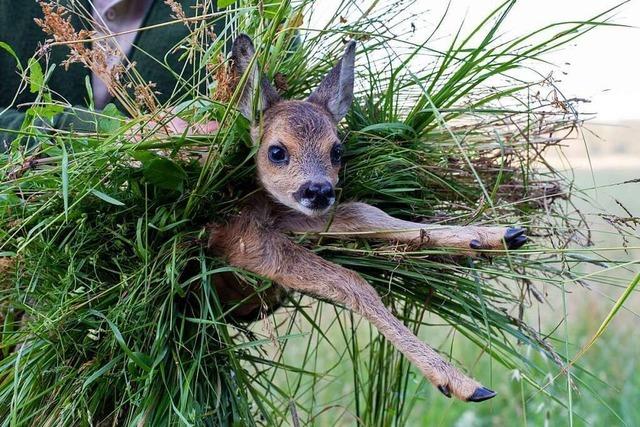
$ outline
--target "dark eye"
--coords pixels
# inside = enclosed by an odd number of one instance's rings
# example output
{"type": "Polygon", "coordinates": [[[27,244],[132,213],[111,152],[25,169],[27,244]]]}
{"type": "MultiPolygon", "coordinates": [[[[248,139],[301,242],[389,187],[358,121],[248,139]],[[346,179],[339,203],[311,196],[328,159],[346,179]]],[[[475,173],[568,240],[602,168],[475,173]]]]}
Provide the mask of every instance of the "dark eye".
{"type": "Polygon", "coordinates": [[[283,164],[287,164],[289,160],[289,155],[287,151],[284,147],[275,145],[268,148],[268,158],[272,163],[281,165],[283,164]]]}
{"type": "Polygon", "coordinates": [[[340,164],[342,158],[343,152],[343,148],[342,144],[336,143],[332,148],[330,153],[331,159],[332,164],[336,165],[340,164]]]}

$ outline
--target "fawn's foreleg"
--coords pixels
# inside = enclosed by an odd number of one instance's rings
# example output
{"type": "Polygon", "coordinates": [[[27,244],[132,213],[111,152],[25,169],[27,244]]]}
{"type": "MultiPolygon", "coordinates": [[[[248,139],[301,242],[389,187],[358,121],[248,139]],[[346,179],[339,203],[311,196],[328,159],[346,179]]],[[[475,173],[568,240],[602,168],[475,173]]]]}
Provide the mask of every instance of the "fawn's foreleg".
{"type": "Polygon", "coordinates": [[[309,294],[341,304],[364,317],[371,323],[431,381],[441,392],[449,397],[453,395],[462,400],[479,402],[494,397],[495,393],[462,373],[443,359],[431,348],[418,339],[407,327],[390,313],[375,290],[355,272],[329,262],[310,251],[292,242],[278,231],[258,225],[249,220],[240,219],[226,227],[215,227],[211,232],[210,247],[233,265],[267,277],[284,287],[309,294]]]}
{"type": "Polygon", "coordinates": [[[352,202],[339,205],[332,216],[311,218],[295,213],[284,215],[281,220],[281,228],[288,231],[297,232],[325,232],[333,237],[351,237],[355,235],[365,238],[375,238],[416,244],[423,247],[437,247],[461,249],[467,252],[482,249],[497,250],[516,249],[522,246],[527,240],[525,229],[521,228],[490,226],[452,226],[417,223],[403,220],[393,217],[373,206],[364,203],[352,202]]]}

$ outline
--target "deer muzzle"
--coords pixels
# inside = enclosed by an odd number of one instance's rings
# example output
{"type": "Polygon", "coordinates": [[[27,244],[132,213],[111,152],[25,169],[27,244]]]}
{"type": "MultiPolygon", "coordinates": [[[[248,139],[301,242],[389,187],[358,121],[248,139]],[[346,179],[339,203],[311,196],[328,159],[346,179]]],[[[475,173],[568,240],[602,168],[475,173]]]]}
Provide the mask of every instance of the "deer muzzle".
{"type": "Polygon", "coordinates": [[[308,181],[302,184],[297,191],[293,194],[294,198],[299,204],[308,209],[315,210],[325,210],[333,204],[335,200],[335,193],[332,184],[326,180],[321,181],[308,181]]]}

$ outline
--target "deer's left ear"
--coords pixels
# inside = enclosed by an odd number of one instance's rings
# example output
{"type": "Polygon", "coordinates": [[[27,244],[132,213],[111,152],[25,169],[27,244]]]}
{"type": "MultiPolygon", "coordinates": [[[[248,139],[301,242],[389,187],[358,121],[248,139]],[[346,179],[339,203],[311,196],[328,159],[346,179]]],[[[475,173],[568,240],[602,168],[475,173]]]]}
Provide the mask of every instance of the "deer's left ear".
{"type": "Polygon", "coordinates": [[[307,101],[315,103],[326,109],[330,114],[336,124],[345,117],[353,101],[354,79],[354,67],[356,42],[352,41],[347,44],[344,55],[325,77],[316,90],[308,97],[307,101]]]}
{"type": "Polygon", "coordinates": [[[238,101],[238,108],[241,113],[253,123],[256,119],[253,114],[254,110],[254,104],[257,103],[258,111],[264,111],[273,105],[280,101],[280,97],[265,77],[259,75],[255,49],[251,38],[245,34],[241,34],[233,41],[232,52],[232,64],[237,77],[245,77],[245,83],[240,97],[238,101]]]}

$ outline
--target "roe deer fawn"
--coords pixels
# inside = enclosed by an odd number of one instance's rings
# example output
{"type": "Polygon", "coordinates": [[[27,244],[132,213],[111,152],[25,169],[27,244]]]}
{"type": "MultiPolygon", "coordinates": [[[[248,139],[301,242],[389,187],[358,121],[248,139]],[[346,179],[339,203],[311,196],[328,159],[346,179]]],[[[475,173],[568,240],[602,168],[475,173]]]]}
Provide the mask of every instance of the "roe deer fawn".
{"type": "MultiPolygon", "coordinates": [[[[463,374],[415,336],[406,326],[392,315],[374,289],[355,272],[325,260],[311,251],[294,243],[286,236],[286,232],[336,232],[341,237],[357,231],[359,236],[417,244],[421,246],[457,248],[466,253],[481,249],[517,249],[527,241],[523,228],[429,225],[397,219],[370,205],[354,202],[340,204],[333,210],[330,221],[328,213],[335,201],[334,189],[341,164],[342,146],[335,127],[347,112],[353,100],[355,41],[349,42],[343,56],[311,95],[304,101],[282,100],[266,79],[258,76],[253,43],[247,35],[239,35],[232,46],[232,63],[238,76],[246,73],[246,82],[238,103],[238,110],[252,122],[252,137],[259,147],[256,157],[258,177],[263,189],[239,213],[225,224],[212,225],[209,241],[210,249],[233,265],[266,277],[282,287],[338,303],[363,316],[401,352],[447,397],[453,395],[462,400],[478,402],[493,398],[496,393],[463,374]],[[254,100],[260,114],[254,117],[254,100]]],[[[230,283],[218,282],[217,288],[228,295],[243,294],[243,290],[229,289],[230,283]]]]}

